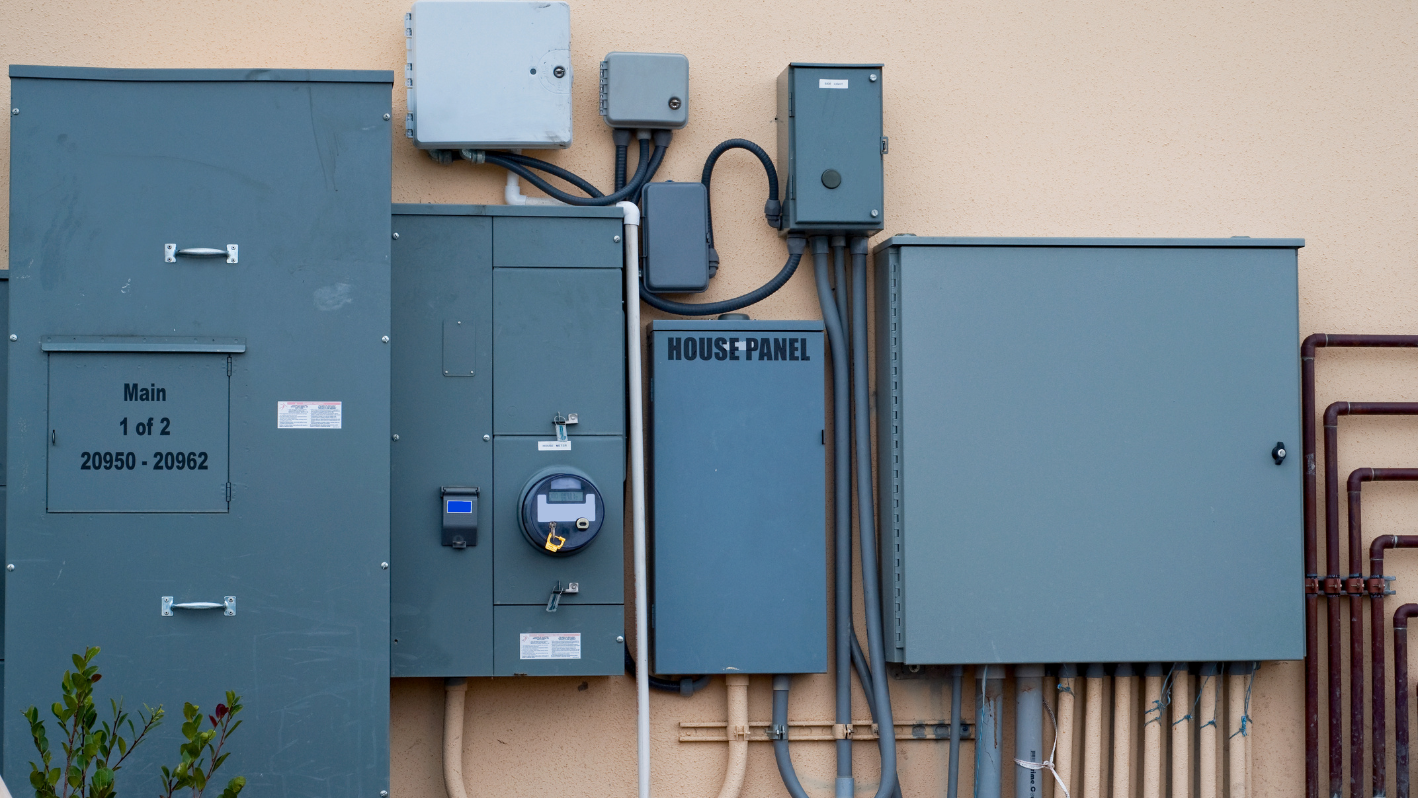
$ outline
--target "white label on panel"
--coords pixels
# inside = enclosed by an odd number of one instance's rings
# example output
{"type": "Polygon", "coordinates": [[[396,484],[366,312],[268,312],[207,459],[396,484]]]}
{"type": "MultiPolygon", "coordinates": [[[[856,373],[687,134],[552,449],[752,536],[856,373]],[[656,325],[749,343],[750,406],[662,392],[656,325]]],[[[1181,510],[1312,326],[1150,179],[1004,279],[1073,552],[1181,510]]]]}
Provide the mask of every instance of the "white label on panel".
{"type": "Polygon", "coordinates": [[[819,79],[819,89],[849,89],[849,81],[846,79],[819,79]]]}
{"type": "Polygon", "coordinates": [[[570,441],[545,440],[537,442],[539,451],[570,451],[572,447],[570,441]]]}
{"type": "Polygon", "coordinates": [[[564,659],[581,659],[581,633],[521,633],[520,638],[520,660],[564,659]]]}
{"type": "Polygon", "coordinates": [[[278,429],[342,429],[342,402],[298,401],[278,401],[278,429]]]}

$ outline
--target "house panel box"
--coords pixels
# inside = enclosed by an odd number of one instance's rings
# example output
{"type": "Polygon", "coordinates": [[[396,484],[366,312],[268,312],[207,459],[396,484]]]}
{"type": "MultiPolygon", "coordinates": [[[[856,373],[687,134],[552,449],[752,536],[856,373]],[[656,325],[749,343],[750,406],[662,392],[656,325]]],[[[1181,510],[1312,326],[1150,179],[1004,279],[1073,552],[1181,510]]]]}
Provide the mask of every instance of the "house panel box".
{"type": "Polygon", "coordinates": [[[879,481],[888,659],[915,664],[1271,660],[1296,659],[1304,655],[1300,457],[1271,458],[1277,441],[1298,452],[1300,429],[1298,386],[1297,239],[942,239],[896,236],[876,250],[879,481]]]}
{"type": "MultiPolygon", "coordinates": [[[[5,707],[48,706],[73,652],[98,645],[104,676],[98,700],[125,695],[129,705],[213,706],[226,688],[244,696],[242,741],[225,767],[246,776],[251,794],[286,796],[321,794],[377,795],[388,788],[389,563],[389,231],[391,72],[280,70],[125,70],[12,66],[10,247],[13,300],[10,320],[7,529],[5,707]],[[339,427],[281,429],[278,410],[281,402],[341,403],[339,427]],[[82,471],[82,453],[90,440],[97,451],[125,451],[125,470],[82,471]],[[152,416],[155,435],[137,436],[137,423],[152,416]],[[230,503],[215,483],[229,467],[230,503]],[[123,383],[141,385],[133,402],[124,399],[123,383]],[[120,443],[125,440],[163,441],[147,449],[120,443]]],[[[155,772],[182,738],[177,724],[167,724],[124,765],[134,773],[155,772]]],[[[28,773],[28,727],[18,711],[6,714],[6,774],[28,773]]]]}
{"type": "Polygon", "coordinates": [[[827,574],[824,420],[824,336],[822,322],[812,321],[656,321],[651,324],[650,462],[652,606],[652,650],[657,674],[823,672],[827,664],[827,574]]]}

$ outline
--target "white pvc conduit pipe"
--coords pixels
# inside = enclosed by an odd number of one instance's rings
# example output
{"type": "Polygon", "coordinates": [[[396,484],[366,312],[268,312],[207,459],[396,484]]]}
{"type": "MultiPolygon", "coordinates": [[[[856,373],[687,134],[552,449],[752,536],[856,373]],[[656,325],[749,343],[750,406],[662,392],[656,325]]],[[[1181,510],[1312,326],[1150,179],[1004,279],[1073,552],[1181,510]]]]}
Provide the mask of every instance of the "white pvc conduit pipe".
{"type": "Polygon", "coordinates": [[[624,213],[624,270],[628,390],[629,403],[631,507],[633,534],[633,564],[636,614],[637,746],[638,798],[650,798],[650,748],[648,624],[646,517],[641,337],[640,324],[638,231],[640,224],[640,210],[634,202],[621,202],[616,204],[624,213]]]}
{"type": "MultiPolygon", "coordinates": [[[[567,203],[548,197],[529,197],[522,194],[520,188],[520,177],[509,169],[506,176],[506,182],[504,190],[504,200],[507,205],[516,206],[563,206],[567,203]]],[[[512,149],[513,154],[521,154],[521,149],[512,149]]]]}
{"type": "Polygon", "coordinates": [[[465,700],[467,687],[466,678],[450,678],[445,681],[445,702],[443,767],[446,791],[449,798],[467,798],[465,783],[463,773],[463,731],[465,715],[465,700]]]}
{"type": "Polygon", "coordinates": [[[729,755],[724,781],[718,798],[740,798],[746,773],[749,728],[748,713],[748,695],[749,675],[732,674],[725,677],[728,721],[726,730],[728,739],[729,755]]]}

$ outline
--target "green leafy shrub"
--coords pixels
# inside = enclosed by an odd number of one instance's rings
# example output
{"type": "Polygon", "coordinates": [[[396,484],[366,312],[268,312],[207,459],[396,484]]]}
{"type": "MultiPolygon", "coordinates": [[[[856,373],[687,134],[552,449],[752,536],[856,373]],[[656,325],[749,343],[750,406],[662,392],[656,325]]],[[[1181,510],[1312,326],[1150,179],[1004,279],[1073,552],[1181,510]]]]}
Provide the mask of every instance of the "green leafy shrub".
{"type": "MultiPolygon", "coordinates": [[[[66,670],[61,681],[62,699],[50,708],[59,725],[63,762],[61,766],[49,743],[45,725],[34,705],[24,711],[41,763],[31,762],[30,782],[37,798],[110,798],[116,795],[115,775],[126,760],[164,718],[163,708],[142,707],[136,723],[121,701],[110,700],[111,720],[99,721],[94,699],[94,686],[102,677],[93,661],[101,649],[90,646],[83,655],[73,654],[74,671],[66,670]]],[[[180,746],[180,763],[172,768],[162,766],[162,798],[171,798],[181,790],[190,790],[191,798],[200,798],[216,771],[230,754],[222,751],[230,735],[239,727],[240,696],[228,690],[225,704],[218,704],[214,713],[207,716],[212,728],[203,731],[200,707],[185,703],[182,731],[187,741],[180,746]]],[[[235,798],[245,786],[244,777],[230,779],[220,798],[235,798]]]]}

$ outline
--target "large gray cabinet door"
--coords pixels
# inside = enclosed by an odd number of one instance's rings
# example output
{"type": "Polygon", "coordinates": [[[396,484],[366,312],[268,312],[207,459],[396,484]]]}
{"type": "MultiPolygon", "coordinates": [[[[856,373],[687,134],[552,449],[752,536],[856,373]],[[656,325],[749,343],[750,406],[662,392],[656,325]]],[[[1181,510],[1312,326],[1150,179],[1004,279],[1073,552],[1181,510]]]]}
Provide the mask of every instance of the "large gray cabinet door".
{"type": "MultiPolygon", "coordinates": [[[[388,611],[389,307],[390,73],[382,72],[106,70],[12,67],[10,251],[14,311],[10,323],[9,502],[6,595],[5,774],[14,782],[29,771],[30,737],[19,710],[53,703],[71,652],[101,646],[100,702],[122,696],[130,707],[162,704],[175,720],[187,700],[209,711],[229,688],[245,696],[246,713],[223,772],[247,777],[249,794],[277,796],[367,795],[388,789],[388,611]],[[208,470],[153,471],[155,451],[178,453],[179,446],[120,447],[125,416],[129,441],[183,440],[182,453],[208,451],[208,470]],[[79,453],[92,436],[95,450],[133,451],[140,470],[84,472],[79,453]],[[167,391],[164,401],[124,398],[121,385],[140,382],[167,391]],[[233,609],[164,612],[163,599],[235,605],[233,609]],[[170,437],[136,437],[134,424],[171,419],[170,437]],[[237,246],[237,257],[194,257],[179,250],[237,246]],[[78,341],[90,351],[44,351],[45,338],[78,341]],[[81,438],[59,440],[53,421],[81,438]]],[[[137,793],[156,789],[156,767],[176,756],[180,722],[168,722],[120,773],[120,790],[137,793]]]]}

